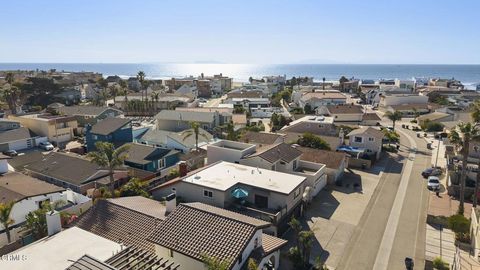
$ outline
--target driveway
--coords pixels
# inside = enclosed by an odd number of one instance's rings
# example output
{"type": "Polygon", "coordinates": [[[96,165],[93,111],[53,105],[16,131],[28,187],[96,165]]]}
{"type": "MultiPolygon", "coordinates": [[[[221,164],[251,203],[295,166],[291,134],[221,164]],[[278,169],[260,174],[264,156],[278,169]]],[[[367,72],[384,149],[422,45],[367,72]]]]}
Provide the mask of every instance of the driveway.
{"type": "MultiPolygon", "coordinates": [[[[334,268],[338,265],[351,238],[355,228],[359,222],[372,196],[380,178],[383,164],[379,164],[367,172],[355,170],[347,170],[342,178],[342,186],[329,185],[319,192],[308,208],[302,221],[304,228],[314,231],[316,240],[312,249],[311,259],[314,259],[319,256],[329,267],[334,268]]],[[[295,243],[293,235],[290,231],[286,237],[290,240],[289,243],[295,243]]]]}

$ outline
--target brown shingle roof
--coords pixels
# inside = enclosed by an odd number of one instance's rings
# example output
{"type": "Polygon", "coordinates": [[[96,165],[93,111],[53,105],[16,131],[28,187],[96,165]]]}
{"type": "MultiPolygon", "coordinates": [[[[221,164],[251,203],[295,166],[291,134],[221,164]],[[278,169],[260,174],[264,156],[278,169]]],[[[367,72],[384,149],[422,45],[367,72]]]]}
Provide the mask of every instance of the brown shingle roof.
{"type": "Polygon", "coordinates": [[[409,110],[418,109],[416,110],[423,109],[428,110],[429,108],[428,104],[402,104],[400,105],[391,105],[390,107],[395,110],[409,110]]]}
{"type": "MultiPolygon", "coordinates": [[[[155,231],[148,239],[154,243],[198,260],[202,261],[202,255],[212,256],[221,260],[225,260],[230,262],[228,269],[231,269],[255,233],[259,228],[251,223],[251,218],[225,210],[209,206],[200,203],[180,204],[155,231]]],[[[256,221],[253,223],[264,223],[261,221],[256,221]]]]}
{"type": "Polygon", "coordinates": [[[362,120],[375,120],[379,121],[382,119],[376,114],[378,113],[365,113],[362,118],[362,120]]]}
{"type": "Polygon", "coordinates": [[[267,146],[258,149],[258,151],[247,158],[257,156],[271,163],[276,162],[280,160],[288,163],[292,161],[301,155],[301,152],[290,145],[283,143],[279,143],[279,144],[267,146]]]}
{"type": "Polygon", "coordinates": [[[246,134],[242,137],[241,141],[248,143],[258,144],[265,145],[274,144],[282,135],[271,133],[255,132],[249,131],[245,133],[246,134]]]}
{"type": "Polygon", "coordinates": [[[262,233],[262,247],[265,253],[265,255],[267,255],[277,250],[283,246],[287,244],[287,241],[283,239],[278,238],[274,236],[269,235],[264,233],[263,235],[262,233]]]}
{"type": "Polygon", "coordinates": [[[131,122],[131,120],[126,118],[125,118],[108,117],[92,126],[91,132],[94,134],[104,135],[108,135],[127,124],[131,122]]]}
{"type": "Polygon", "coordinates": [[[337,152],[324,150],[316,149],[305,147],[297,147],[298,150],[302,151],[302,155],[300,159],[303,160],[312,162],[316,163],[325,164],[327,168],[336,169],[340,168],[342,163],[346,158],[346,154],[342,152],[337,152]]]}
{"type": "Polygon", "coordinates": [[[0,176],[0,202],[3,203],[13,201],[18,201],[27,198],[40,195],[64,191],[65,189],[29,176],[21,173],[16,172],[12,172],[4,175],[0,176]]]}
{"type": "Polygon", "coordinates": [[[373,136],[377,138],[382,138],[384,137],[384,133],[381,130],[370,127],[361,127],[363,128],[354,129],[346,136],[349,137],[353,135],[358,135],[367,134],[373,136]]]}
{"type": "Polygon", "coordinates": [[[363,113],[363,109],[362,106],[358,105],[327,105],[327,107],[328,111],[332,114],[361,114],[363,113]]]}
{"type": "Polygon", "coordinates": [[[147,240],[149,235],[153,232],[161,220],[151,216],[151,213],[146,214],[138,211],[140,209],[133,210],[127,207],[122,206],[119,204],[113,203],[109,200],[98,200],[95,205],[80,217],[74,224],[76,226],[95,234],[116,242],[135,246],[145,250],[154,251],[154,245],[147,240]]]}

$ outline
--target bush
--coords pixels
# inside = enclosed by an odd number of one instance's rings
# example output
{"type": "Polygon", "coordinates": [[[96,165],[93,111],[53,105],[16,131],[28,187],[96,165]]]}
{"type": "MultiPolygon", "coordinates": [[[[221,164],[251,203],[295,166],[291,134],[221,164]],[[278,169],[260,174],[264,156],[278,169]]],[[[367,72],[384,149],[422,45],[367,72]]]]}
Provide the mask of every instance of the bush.
{"type": "Polygon", "coordinates": [[[444,125],[440,123],[430,121],[429,118],[422,123],[420,125],[423,131],[430,132],[436,132],[443,131],[444,127],[444,125]]]}
{"type": "Polygon", "coordinates": [[[318,149],[327,150],[331,150],[330,145],[324,140],[320,137],[314,135],[310,133],[306,133],[296,142],[301,146],[308,147],[318,149]]]}
{"type": "Polygon", "coordinates": [[[442,270],[448,270],[449,268],[449,267],[448,263],[444,262],[441,257],[436,257],[433,261],[433,266],[435,269],[442,270]]]}
{"type": "Polygon", "coordinates": [[[465,242],[469,240],[470,220],[469,220],[462,215],[460,214],[455,214],[457,215],[450,216],[448,219],[448,226],[451,230],[455,232],[456,238],[457,240],[461,242],[465,242]]]}

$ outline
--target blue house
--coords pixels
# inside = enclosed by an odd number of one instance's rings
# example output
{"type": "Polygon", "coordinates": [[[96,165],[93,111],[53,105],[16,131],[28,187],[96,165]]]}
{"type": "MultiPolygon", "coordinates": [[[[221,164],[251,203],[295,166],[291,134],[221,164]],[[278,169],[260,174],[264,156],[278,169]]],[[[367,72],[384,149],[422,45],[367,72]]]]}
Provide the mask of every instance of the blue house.
{"type": "Polygon", "coordinates": [[[86,126],[86,141],[87,151],[95,151],[95,143],[100,141],[113,143],[116,147],[120,146],[124,144],[133,142],[133,132],[131,123],[131,119],[109,117],[96,123],[96,124],[92,126],[88,124],[86,126]]]}
{"type": "Polygon", "coordinates": [[[176,150],[172,150],[155,147],[142,144],[132,143],[129,146],[128,154],[127,158],[124,162],[124,164],[131,167],[140,169],[152,172],[156,172],[161,170],[175,165],[179,160],[180,162],[179,156],[180,152],[176,150]]]}

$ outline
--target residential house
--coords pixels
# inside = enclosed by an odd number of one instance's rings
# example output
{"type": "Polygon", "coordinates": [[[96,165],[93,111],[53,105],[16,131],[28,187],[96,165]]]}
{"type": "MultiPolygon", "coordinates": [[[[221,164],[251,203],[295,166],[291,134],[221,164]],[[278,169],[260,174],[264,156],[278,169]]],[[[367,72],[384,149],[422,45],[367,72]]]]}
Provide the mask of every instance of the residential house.
{"type": "Polygon", "coordinates": [[[325,164],[325,173],[327,176],[327,180],[328,184],[333,184],[339,180],[344,175],[344,170],[348,167],[348,163],[347,154],[340,152],[331,151],[298,146],[295,148],[299,150],[303,153],[300,158],[302,160],[321,164],[325,164]]]}
{"type": "Polygon", "coordinates": [[[123,115],[123,112],[117,109],[111,107],[89,106],[91,105],[83,106],[77,105],[75,106],[63,106],[58,108],[57,111],[60,115],[71,116],[75,117],[77,121],[79,127],[84,127],[88,124],[93,125],[99,121],[104,119],[108,117],[115,117],[123,115]]]}
{"type": "Polygon", "coordinates": [[[9,119],[11,119],[20,122],[22,126],[26,127],[31,131],[38,135],[43,137],[47,137],[50,142],[58,144],[64,144],[72,140],[77,132],[78,125],[77,121],[75,117],[69,116],[63,116],[47,114],[29,114],[25,115],[9,115],[9,119]]]}
{"type": "Polygon", "coordinates": [[[96,235],[92,233],[77,227],[73,227],[41,239],[24,247],[4,256],[9,256],[12,258],[26,258],[17,260],[1,260],[2,269],[31,270],[29,269],[70,270],[77,270],[82,268],[71,268],[72,263],[82,258],[87,254],[102,262],[98,268],[93,268],[91,259],[88,264],[82,264],[84,269],[89,264],[90,269],[100,270],[113,269],[116,268],[107,268],[103,262],[122,250],[124,247],[120,244],[96,235]]]}
{"type": "Polygon", "coordinates": [[[336,136],[337,131],[334,123],[334,117],[324,116],[317,116],[311,115],[313,116],[305,116],[299,119],[295,120],[291,122],[280,130],[281,133],[295,133],[302,134],[307,132],[316,135],[336,136]]]}
{"type": "Polygon", "coordinates": [[[269,226],[269,222],[253,218],[234,212],[200,203],[185,203],[179,205],[155,230],[149,239],[155,246],[155,250],[158,256],[170,259],[181,265],[178,270],[205,269],[204,260],[205,255],[227,262],[227,270],[236,270],[245,269],[249,258],[255,258],[259,269],[278,269],[280,265],[280,248],[286,245],[287,241],[264,233],[264,229],[269,226]]]}
{"type": "Polygon", "coordinates": [[[179,160],[179,152],[175,150],[163,149],[158,147],[141,144],[134,143],[130,143],[127,155],[127,157],[124,161],[125,165],[136,168],[152,172],[159,172],[164,170],[175,165],[179,160]]]}
{"type": "Polygon", "coordinates": [[[269,108],[271,104],[271,102],[269,98],[259,97],[261,98],[249,98],[244,97],[240,98],[228,98],[222,103],[227,104],[233,104],[234,107],[242,107],[247,110],[257,108],[269,108]]]}
{"type": "Polygon", "coordinates": [[[292,214],[301,211],[302,198],[306,187],[306,177],[279,172],[270,170],[222,161],[220,161],[189,173],[176,179],[169,181],[150,190],[154,198],[159,199],[165,197],[173,192],[187,202],[199,202],[222,208],[231,208],[239,212],[265,220],[271,221],[274,226],[270,229],[275,233],[285,231],[288,227],[287,223],[292,214]],[[238,189],[243,189],[245,197],[239,199],[232,193],[238,189]]]}
{"type": "Polygon", "coordinates": [[[233,121],[233,112],[234,110],[232,105],[231,109],[230,107],[179,107],[175,108],[176,111],[180,111],[201,112],[217,112],[219,115],[219,124],[221,125],[225,125],[231,122],[232,120],[234,124],[240,124],[236,122],[238,121],[233,121]]]}
{"type": "MultiPolygon", "coordinates": [[[[188,95],[178,94],[164,93],[160,93],[158,98],[153,98],[150,94],[146,97],[148,98],[151,112],[146,113],[156,113],[160,111],[160,110],[173,109],[177,107],[186,107],[189,103],[193,102],[194,97],[188,95]]],[[[120,96],[116,97],[115,102],[115,106],[123,111],[129,115],[137,113],[138,108],[134,108],[135,104],[131,101],[141,101],[145,99],[144,95],[140,92],[136,93],[131,93],[126,96],[120,96]]]]}
{"type": "Polygon", "coordinates": [[[427,104],[428,102],[428,97],[426,96],[415,94],[390,94],[386,93],[382,95],[380,100],[379,105],[383,107],[386,107],[394,105],[409,104],[427,104]]]}
{"type": "Polygon", "coordinates": [[[399,105],[392,105],[387,107],[387,111],[393,112],[398,111],[402,113],[403,114],[401,115],[414,117],[416,113],[417,114],[426,114],[430,112],[430,108],[428,104],[401,104],[399,105]]]}
{"type": "MultiPolygon", "coordinates": [[[[86,194],[88,190],[98,187],[110,185],[109,173],[108,169],[103,169],[88,160],[66,153],[54,152],[44,155],[39,152],[26,154],[21,157],[22,161],[14,167],[17,169],[25,170],[31,176],[66,189],[70,189],[77,193],[86,194]]],[[[115,186],[118,186],[122,183],[128,180],[129,176],[127,171],[118,169],[114,173],[115,186]]],[[[11,162],[15,164],[15,158],[11,162]]]]}
{"type": "Polygon", "coordinates": [[[133,131],[131,121],[130,119],[124,118],[108,117],[92,125],[87,124],[86,128],[86,143],[87,151],[95,151],[95,142],[108,142],[112,143],[117,147],[127,143],[133,142],[133,131]]]}
{"type": "Polygon", "coordinates": [[[257,149],[255,145],[225,140],[220,141],[207,146],[207,159],[209,164],[220,161],[224,161],[256,167],[303,176],[307,178],[306,184],[310,187],[311,191],[310,196],[315,196],[326,184],[326,176],[324,173],[324,165],[304,161],[300,160],[301,152],[294,147],[285,143],[281,143],[273,145],[267,145],[257,149]]]}
{"type": "Polygon", "coordinates": [[[154,244],[148,240],[149,235],[153,233],[155,229],[167,217],[167,207],[161,202],[139,196],[125,197],[107,199],[101,199],[96,202],[94,206],[77,219],[72,225],[120,244],[136,247],[146,251],[155,252],[154,244]]]}
{"type": "Polygon", "coordinates": [[[163,110],[155,116],[157,123],[157,129],[160,130],[179,132],[190,128],[192,122],[197,122],[205,131],[212,132],[214,128],[219,126],[220,121],[219,112],[199,112],[183,111],[167,110],[163,110]]]}
{"type": "Polygon", "coordinates": [[[15,121],[4,118],[0,118],[0,132],[16,129],[20,128],[21,126],[19,121],[15,121]]]}
{"type": "Polygon", "coordinates": [[[408,89],[413,92],[415,90],[416,86],[416,84],[414,80],[405,80],[395,79],[395,86],[396,86],[403,89],[408,89]]]}
{"type": "Polygon", "coordinates": [[[38,136],[32,132],[28,128],[22,127],[18,128],[0,132],[0,152],[11,150],[15,150],[17,151],[32,148],[36,146],[41,142],[47,141],[47,138],[38,136]]]}
{"type": "Polygon", "coordinates": [[[362,106],[358,105],[325,105],[327,106],[322,106],[317,109],[317,114],[327,116],[332,116],[335,123],[354,124],[358,124],[362,122],[364,113],[362,106]]]}
{"type": "Polygon", "coordinates": [[[244,142],[245,143],[255,144],[257,147],[261,147],[267,145],[277,144],[283,142],[284,142],[285,135],[276,133],[272,133],[258,132],[247,131],[241,138],[240,141],[244,142]]]}
{"type": "Polygon", "coordinates": [[[260,90],[238,89],[240,90],[233,90],[228,93],[227,94],[227,99],[235,99],[233,98],[240,99],[246,99],[263,98],[267,96],[265,93],[260,90]]]}
{"type": "MultiPolygon", "coordinates": [[[[193,129],[189,129],[179,132],[174,132],[161,130],[150,129],[142,135],[135,140],[139,143],[158,147],[168,149],[180,151],[183,153],[187,153],[196,148],[196,142],[194,133],[193,129]]],[[[213,136],[209,133],[201,128],[199,128],[198,145],[200,147],[214,140],[213,136]]]]}
{"type": "Polygon", "coordinates": [[[367,154],[371,155],[375,155],[376,159],[379,159],[381,153],[384,135],[383,132],[378,129],[371,127],[363,127],[356,129],[352,130],[347,136],[349,139],[349,145],[353,147],[361,148],[366,150],[367,154]]]}
{"type": "Polygon", "coordinates": [[[362,119],[361,125],[370,126],[376,126],[380,125],[381,119],[378,115],[377,113],[373,112],[369,113],[364,113],[362,119]]]}
{"type": "Polygon", "coordinates": [[[311,92],[305,93],[301,96],[298,102],[298,105],[303,108],[308,104],[312,110],[314,110],[319,107],[329,105],[341,105],[346,104],[347,97],[339,91],[335,90],[316,90],[315,92],[311,92]]]}
{"type": "MultiPolygon", "coordinates": [[[[63,211],[79,213],[73,210],[74,208],[78,209],[82,208],[84,212],[90,207],[91,203],[90,199],[82,195],[58,186],[53,185],[18,172],[10,172],[0,176],[0,203],[5,203],[14,202],[10,217],[13,221],[9,228],[12,242],[18,240],[21,236],[22,227],[26,221],[26,215],[42,207],[43,202],[54,202],[61,201],[65,203],[62,207],[63,211]]],[[[5,231],[2,224],[0,224],[0,247],[7,243],[7,239],[5,231]]]]}
{"type": "Polygon", "coordinates": [[[460,81],[453,79],[455,78],[450,79],[432,78],[431,78],[428,83],[429,86],[437,86],[450,88],[454,88],[463,89],[464,87],[461,83],[460,81]]]}
{"type": "Polygon", "coordinates": [[[419,125],[421,125],[425,123],[427,121],[435,122],[438,123],[454,121],[455,115],[450,113],[438,112],[436,111],[434,112],[422,115],[416,118],[419,125]]]}

